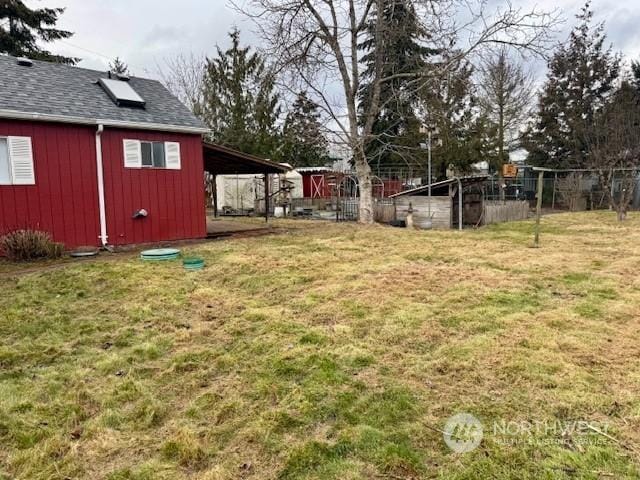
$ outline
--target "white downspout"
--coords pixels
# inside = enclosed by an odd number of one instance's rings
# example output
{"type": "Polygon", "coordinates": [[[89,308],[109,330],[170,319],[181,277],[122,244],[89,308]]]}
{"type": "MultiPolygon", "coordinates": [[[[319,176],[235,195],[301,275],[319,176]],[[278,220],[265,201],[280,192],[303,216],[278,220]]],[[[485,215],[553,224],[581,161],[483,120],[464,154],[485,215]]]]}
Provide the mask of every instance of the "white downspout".
{"type": "Polygon", "coordinates": [[[102,246],[106,247],[108,243],[107,227],[106,222],[106,212],[105,199],[104,184],[103,161],[101,135],[104,130],[104,125],[99,123],[96,133],[96,162],[97,174],[98,194],[99,208],[100,230],[100,238],[102,246]]]}

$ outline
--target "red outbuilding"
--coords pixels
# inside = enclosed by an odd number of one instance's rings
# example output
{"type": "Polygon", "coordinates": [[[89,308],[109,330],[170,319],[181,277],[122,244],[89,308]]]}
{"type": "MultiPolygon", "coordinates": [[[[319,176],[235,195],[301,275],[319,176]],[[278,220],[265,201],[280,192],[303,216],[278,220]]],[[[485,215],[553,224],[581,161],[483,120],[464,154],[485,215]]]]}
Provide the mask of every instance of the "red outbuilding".
{"type": "Polygon", "coordinates": [[[69,248],[85,245],[105,246],[144,243],[206,237],[206,224],[202,135],[207,128],[157,81],[7,56],[0,56],[0,234],[13,229],[28,228],[49,232],[53,238],[69,248]]]}
{"type": "Polygon", "coordinates": [[[330,198],[335,190],[336,177],[339,173],[328,167],[300,167],[295,170],[302,176],[303,192],[303,197],[315,199],[315,198],[322,199],[330,198]]]}

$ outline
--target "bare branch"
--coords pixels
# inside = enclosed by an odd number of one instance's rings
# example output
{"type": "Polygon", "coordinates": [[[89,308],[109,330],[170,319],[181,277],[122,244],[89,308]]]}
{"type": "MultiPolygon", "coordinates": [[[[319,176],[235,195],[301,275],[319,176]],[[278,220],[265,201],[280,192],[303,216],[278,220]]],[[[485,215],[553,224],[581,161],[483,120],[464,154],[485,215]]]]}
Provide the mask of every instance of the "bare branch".
{"type": "Polygon", "coordinates": [[[372,11],[381,11],[388,0],[248,0],[248,7],[233,6],[255,21],[258,33],[265,42],[264,48],[269,57],[275,60],[279,72],[287,72],[302,83],[345,138],[352,152],[360,184],[361,204],[361,220],[367,223],[372,220],[371,169],[365,154],[365,145],[372,140],[393,142],[372,133],[374,122],[387,100],[381,100],[380,90],[399,78],[406,78],[410,91],[397,91],[398,96],[415,94],[437,81],[434,71],[445,72],[454,64],[491,44],[499,44],[545,56],[551,46],[551,30],[557,23],[557,16],[536,10],[526,11],[514,7],[509,3],[492,13],[488,12],[486,0],[410,0],[419,14],[420,27],[427,35],[425,41],[433,48],[456,53],[442,58],[436,69],[431,65],[428,69],[411,72],[385,73],[383,66],[383,51],[388,27],[377,22],[375,33],[377,47],[373,77],[366,80],[371,83],[371,96],[365,111],[359,110],[358,95],[363,68],[358,49],[364,37],[372,11]],[[451,19],[462,18],[459,24],[451,19]]]}

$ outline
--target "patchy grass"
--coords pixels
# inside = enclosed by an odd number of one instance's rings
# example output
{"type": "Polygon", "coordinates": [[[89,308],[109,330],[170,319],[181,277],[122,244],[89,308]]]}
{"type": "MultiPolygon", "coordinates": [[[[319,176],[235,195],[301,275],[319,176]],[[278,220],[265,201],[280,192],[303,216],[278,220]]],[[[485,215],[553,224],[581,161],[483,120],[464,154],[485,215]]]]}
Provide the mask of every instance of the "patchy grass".
{"type": "Polygon", "coordinates": [[[191,479],[540,479],[640,478],[640,221],[635,217],[620,225],[611,213],[557,214],[543,219],[542,248],[531,249],[531,222],[505,224],[475,231],[419,232],[388,228],[308,222],[281,222],[291,233],[187,246],[186,253],[204,257],[208,267],[202,272],[185,272],[179,263],[143,263],[131,256],[14,276],[11,265],[0,266],[0,402],[0,478],[34,479],[101,478],[112,480],[191,479]],[[469,411],[484,424],[484,437],[478,449],[462,455],[449,450],[440,434],[449,415],[469,411]],[[605,433],[535,429],[508,434],[493,429],[502,423],[568,425],[577,420],[607,429],[605,433]]]}

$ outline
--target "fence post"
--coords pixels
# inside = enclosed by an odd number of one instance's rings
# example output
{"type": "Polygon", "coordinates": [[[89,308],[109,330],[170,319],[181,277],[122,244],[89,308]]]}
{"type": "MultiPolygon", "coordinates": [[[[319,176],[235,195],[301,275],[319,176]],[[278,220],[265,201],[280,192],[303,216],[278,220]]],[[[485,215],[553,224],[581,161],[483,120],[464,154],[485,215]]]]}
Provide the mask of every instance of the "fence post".
{"type": "Polygon", "coordinates": [[[542,201],[543,186],[544,176],[544,171],[540,171],[538,174],[537,191],[536,217],[535,230],[534,243],[534,247],[537,248],[539,247],[540,219],[541,215],[542,201]]]}

